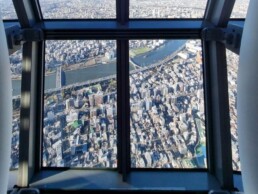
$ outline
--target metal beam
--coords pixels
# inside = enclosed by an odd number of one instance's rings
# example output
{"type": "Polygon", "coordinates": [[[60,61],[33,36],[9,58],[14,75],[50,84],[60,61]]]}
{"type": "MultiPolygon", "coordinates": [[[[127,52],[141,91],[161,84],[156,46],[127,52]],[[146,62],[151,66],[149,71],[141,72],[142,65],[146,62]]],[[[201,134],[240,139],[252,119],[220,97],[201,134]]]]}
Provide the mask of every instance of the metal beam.
{"type": "Polygon", "coordinates": [[[9,55],[10,55],[17,51],[17,50],[21,49],[20,41],[19,43],[17,40],[18,35],[19,37],[20,31],[20,27],[18,25],[15,25],[11,26],[5,28],[7,43],[8,45],[9,55]]]}
{"type": "Polygon", "coordinates": [[[228,22],[230,18],[230,16],[234,6],[235,0],[209,0],[207,5],[207,9],[204,18],[204,22],[207,24],[211,24],[217,27],[226,27],[228,22]]]}
{"type": "Polygon", "coordinates": [[[215,28],[213,27],[204,29],[202,35],[203,40],[208,41],[215,41],[223,43],[227,48],[228,49],[237,54],[239,54],[241,42],[242,35],[243,31],[243,27],[237,26],[238,25],[229,24],[227,28],[215,28]]]}
{"type": "Polygon", "coordinates": [[[28,28],[32,27],[38,22],[42,20],[42,18],[40,10],[38,3],[38,1],[24,0],[13,0],[14,7],[17,14],[17,16],[21,26],[21,28],[28,28]]]}
{"type": "Polygon", "coordinates": [[[9,51],[9,55],[10,55],[20,49],[21,49],[22,42],[27,41],[31,42],[34,41],[42,41],[44,38],[43,31],[40,29],[35,28],[31,29],[32,28],[26,29],[22,29],[22,31],[18,25],[12,25],[14,26],[9,26],[5,28],[7,42],[9,51]]]}
{"type": "Polygon", "coordinates": [[[38,53],[36,79],[37,84],[37,88],[35,92],[36,103],[36,107],[37,112],[35,120],[36,120],[36,128],[35,135],[36,133],[35,142],[35,153],[34,155],[35,163],[34,162],[35,167],[34,172],[36,173],[40,171],[42,166],[42,156],[43,150],[42,152],[43,146],[42,144],[43,138],[42,139],[43,133],[43,123],[44,103],[44,84],[45,56],[45,41],[41,41],[37,43],[38,45],[38,49],[37,51],[38,53]]]}
{"type": "Polygon", "coordinates": [[[118,112],[117,116],[118,116],[117,120],[118,124],[118,144],[119,148],[118,153],[119,170],[123,177],[123,181],[126,181],[127,175],[129,171],[130,165],[130,105],[129,98],[130,94],[129,93],[130,89],[129,84],[129,44],[128,40],[118,40],[117,43],[117,88],[118,100],[117,104],[118,112]]]}
{"type": "Polygon", "coordinates": [[[202,21],[169,21],[145,20],[130,21],[127,25],[123,26],[116,21],[109,20],[107,21],[72,21],[62,20],[60,21],[45,21],[35,27],[42,28],[46,39],[58,39],[62,40],[67,39],[155,39],[153,38],[166,39],[172,38],[179,39],[195,39],[201,37],[202,21]]]}
{"type": "MultiPolygon", "coordinates": [[[[207,131],[209,155],[209,167],[211,173],[219,180],[222,189],[233,191],[234,189],[233,179],[232,160],[231,140],[230,123],[229,109],[228,86],[227,72],[226,51],[225,45],[219,40],[206,40],[203,37],[205,58],[205,69],[206,91],[206,99],[207,103],[206,110],[208,114],[208,129],[207,131]]],[[[211,0],[208,2],[207,11],[204,20],[204,27],[209,26],[224,28],[227,26],[235,0],[211,0]]]]}
{"type": "Polygon", "coordinates": [[[207,131],[209,155],[209,166],[210,171],[219,181],[223,189],[233,190],[233,180],[232,159],[231,142],[230,123],[229,110],[228,87],[227,88],[228,81],[227,76],[226,51],[224,44],[217,42],[213,41],[208,43],[204,43],[204,50],[206,57],[205,62],[206,68],[205,72],[206,86],[206,94],[208,98],[206,98],[208,103],[206,112],[210,115],[207,117],[209,120],[208,130],[207,131]]]}
{"type": "Polygon", "coordinates": [[[20,128],[19,162],[18,179],[18,187],[25,187],[29,186],[30,181],[35,172],[35,169],[39,167],[37,167],[36,163],[38,157],[36,153],[38,153],[36,143],[37,129],[36,125],[38,117],[37,110],[38,99],[37,98],[37,91],[38,65],[38,55],[40,51],[41,43],[37,42],[42,40],[42,33],[38,33],[37,30],[31,30],[35,24],[41,21],[41,16],[38,4],[38,1],[24,0],[13,0],[13,2],[18,18],[20,25],[22,30],[21,30],[16,38],[20,42],[22,40],[26,42],[23,44],[23,68],[22,72],[21,95],[21,112],[20,117],[21,121],[20,128]]]}
{"type": "Polygon", "coordinates": [[[37,78],[36,80],[37,74],[37,66],[38,58],[37,60],[38,52],[38,43],[34,42],[28,42],[23,44],[23,68],[22,73],[21,96],[21,106],[20,121],[21,119],[20,130],[19,158],[18,181],[18,187],[27,187],[35,171],[35,147],[37,147],[35,143],[36,133],[36,114],[37,116],[36,105],[37,101],[36,98],[37,78]]]}
{"type": "Polygon", "coordinates": [[[116,0],[116,5],[117,21],[122,25],[126,25],[129,20],[129,0],[116,0]]]}

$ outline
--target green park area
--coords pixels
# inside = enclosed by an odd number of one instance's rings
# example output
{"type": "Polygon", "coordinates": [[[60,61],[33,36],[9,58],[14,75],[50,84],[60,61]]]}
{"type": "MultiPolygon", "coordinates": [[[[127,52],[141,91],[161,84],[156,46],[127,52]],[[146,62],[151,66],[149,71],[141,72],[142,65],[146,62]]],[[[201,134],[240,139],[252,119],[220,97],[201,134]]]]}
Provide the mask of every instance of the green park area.
{"type": "Polygon", "coordinates": [[[144,47],[139,47],[141,48],[130,49],[130,57],[135,57],[135,56],[143,54],[150,51],[151,49],[152,48],[144,47]]]}
{"type": "Polygon", "coordinates": [[[81,120],[77,120],[72,123],[72,127],[75,129],[78,128],[81,124],[82,126],[82,121],[81,120]]]}

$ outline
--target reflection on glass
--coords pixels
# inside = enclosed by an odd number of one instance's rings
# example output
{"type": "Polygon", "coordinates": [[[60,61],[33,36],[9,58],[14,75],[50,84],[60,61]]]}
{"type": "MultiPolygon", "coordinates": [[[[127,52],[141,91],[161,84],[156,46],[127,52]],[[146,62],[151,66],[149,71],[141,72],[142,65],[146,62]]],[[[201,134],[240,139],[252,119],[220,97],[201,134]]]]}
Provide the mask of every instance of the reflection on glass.
{"type": "Polygon", "coordinates": [[[130,0],[130,18],[203,18],[207,2],[207,0],[161,0],[157,1],[149,0],[130,0]]]}
{"type": "Polygon", "coordinates": [[[201,41],[197,40],[130,40],[130,64],[131,68],[130,77],[130,102],[131,112],[130,116],[131,160],[131,168],[207,168],[206,151],[205,122],[202,65],[202,56],[201,41]]]}
{"type": "Polygon", "coordinates": [[[12,81],[12,91],[13,97],[12,102],[13,100],[13,112],[12,133],[12,144],[11,142],[12,147],[11,152],[11,156],[10,169],[16,169],[18,168],[19,158],[19,139],[20,119],[20,103],[21,83],[22,63],[22,49],[20,49],[9,56],[10,60],[11,69],[12,81]]]}
{"type": "Polygon", "coordinates": [[[17,16],[13,5],[12,0],[0,0],[0,9],[1,15],[3,20],[10,19],[17,19],[17,16]]]}
{"type": "Polygon", "coordinates": [[[230,116],[231,134],[232,150],[233,170],[239,171],[241,170],[239,152],[238,140],[237,125],[237,75],[239,60],[239,56],[229,50],[227,50],[226,55],[227,53],[227,58],[228,78],[228,82],[229,102],[230,116]]]}
{"type": "Polygon", "coordinates": [[[250,0],[236,0],[235,3],[231,16],[231,18],[246,18],[247,11],[249,3],[250,0]]]}
{"type": "Polygon", "coordinates": [[[117,113],[116,64],[116,42],[113,40],[77,40],[55,41],[48,40],[46,43],[45,68],[44,116],[43,137],[43,167],[75,167],[98,168],[117,168],[117,148],[116,144],[117,124],[117,113]]]}
{"type": "Polygon", "coordinates": [[[44,19],[96,19],[111,18],[115,18],[116,16],[116,1],[114,0],[71,0],[73,1],[67,0],[39,0],[41,7],[44,19]]]}

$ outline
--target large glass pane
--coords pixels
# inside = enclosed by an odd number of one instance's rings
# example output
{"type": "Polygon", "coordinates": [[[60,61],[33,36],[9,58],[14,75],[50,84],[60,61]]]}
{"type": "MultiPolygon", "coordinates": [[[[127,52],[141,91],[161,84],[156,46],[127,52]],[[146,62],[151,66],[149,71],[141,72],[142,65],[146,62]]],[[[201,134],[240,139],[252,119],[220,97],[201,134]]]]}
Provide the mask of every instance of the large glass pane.
{"type": "Polygon", "coordinates": [[[231,16],[231,18],[246,18],[247,11],[249,3],[250,0],[236,0],[235,3],[231,16]]]}
{"type": "Polygon", "coordinates": [[[10,55],[11,74],[12,76],[12,91],[13,97],[12,102],[13,100],[13,112],[12,133],[12,142],[11,147],[12,145],[11,154],[10,169],[16,169],[18,168],[19,158],[19,139],[20,119],[20,103],[21,83],[22,63],[22,49],[21,49],[10,55]]]}
{"type": "Polygon", "coordinates": [[[229,100],[230,118],[231,132],[232,150],[233,170],[239,171],[241,170],[239,152],[238,138],[237,127],[237,76],[239,60],[239,56],[229,50],[227,50],[226,55],[227,53],[227,58],[228,78],[228,84],[229,100]]]}
{"type": "Polygon", "coordinates": [[[43,167],[77,167],[100,168],[115,168],[117,165],[117,147],[116,143],[117,139],[117,113],[116,64],[116,41],[112,40],[70,40],[60,41],[46,40],[45,69],[44,115],[43,138],[43,167]]]}
{"type": "Polygon", "coordinates": [[[10,19],[17,19],[17,16],[13,5],[12,0],[0,0],[0,9],[1,15],[3,20],[10,19]]]}
{"type": "Polygon", "coordinates": [[[207,2],[207,0],[158,0],[160,1],[154,0],[130,0],[130,18],[203,18],[207,2]]]}
{"type": "Polygon", "coordinates": [[[44,19],[94,19],[115,18],[116,16],[116,0],[71,0],[73,1],[67,0],[39,0],[41,6],[42,12],[44,19]]]}
{"type": "Polygon", "coordinates": [[[130,40],[130,65],[131,69],[130,76],[130,102],[131,112],[130,116],[131,154],[131,168],[207,168],[204,102],[203,80],[202,49],[200,40],[130,40]]]}

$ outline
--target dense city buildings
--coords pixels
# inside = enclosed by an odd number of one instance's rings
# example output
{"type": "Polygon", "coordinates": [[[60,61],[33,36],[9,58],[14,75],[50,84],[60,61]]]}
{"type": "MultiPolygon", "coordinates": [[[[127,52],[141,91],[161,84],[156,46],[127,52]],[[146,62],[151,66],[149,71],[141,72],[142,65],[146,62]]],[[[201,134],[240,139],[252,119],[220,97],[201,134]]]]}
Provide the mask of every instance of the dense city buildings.
{"type": "MultiPolygon", "coordinates": [[[[130,40],[130,47],[130,128],[131,150],[131,167],[136,168],[206,168],[206,145],[205,124],[201,42],[197,40],[172,40],[130,40]]],[[[59,41],[47,40],[45,53],[45,74],[44,115],[42,165],[46,167],[64,167],[117,168],[117,113],[116,62],[116,40],[71,40],[59,41]]],[[[57,0],[39,0],[44,19],[99,19],[116,18],[116,4],[115,0],[88,1],[80,0],[73,1],[57,0]]],[[[158,2],[149,0],[130,0],[130,18],[203,18],[207,0],[197,1],[162,0],[158,2]]],[[[13,169],[18,167],[19,145],[20,101],[21,74],[22,68],[22,54],[20,50],[10,55],[11,68],[13,81],[13,131],[11,161],[10,165],[13,169]]],[[[241,170],[238,149],[236,98],[237,94],[236,87],[238,57],[229,51],[227,55],[228,63],[229,96],[232,138],[233,166],[234,170],[241,170]]],[[[17,18],[12,5],[12,1],[7,1],[0,0],[0,5],[4,20],[17,18]]],[[[249,0],[237,1],[231,17],[245,17],[249,0]]]]}
{"type": "Polygon", "coordinates": [[[231,18],[245,18],[246,16],[249,3],[250,0],[236,0],[235,3],[234,8],[231,15],[231,18]]]}
{"type": "Polygon", "coordinates": [[[85,18],[90,19],[114,18],[116,17],[116,0],[78,0],[69,1],[65,0],[39,0],[42,11],[43,17],[46,19],[81,19],[85,18]]]}
{"type": "Polygon", "coordinates": [[[239,56],[229,50],[228,49],[226,53],[227,55],[228,81],[229,101],[230,117],[231,135],[232,151],[233,169],[236,170],[240,171],[241,169],[239,153],[238,139],[237,124],[237,74],[238,70],[239,56]]]}
{"type": "Polygon", "coordinates": [[[95,168],[100,167],[106,167],[113,168],[117,167],[117,153],[116,138],[117,134],[116,125],[117,121],[116,108],[117,95],[116,94],[116,83],[114,78],[102,81],[92,84],[88,84],[72,87],[70,87],[52,92],[45,92],[44,102],[45,106],[44,110],[43,147],[43,167],[91,167],[95,168]]]}
{"type": "MultiPolygon", "coordinates": [[[[200,41],[182,41],[180,49],[168,54],[167,59],[163,59],[155,64],[151,62],[147,67],[140,64],[130,73],[131,138],[131,153],[132,167],[170,168],[194,168],[199,167],[204,168],[206,164],[204,113],[201,48],[200,41]]],[[[62,167],[106,167],[112,168],[116,167],[117,150],[116,145],[116,136],[117,132],[116,123],[117,112],[116,107],[117,96],[115,78],[109,79],[103,78],[99,81],[88,81],[67,86],[63,89],[57,89],[45,91],[44,126],[43,131],[44,135],[43,150],[43,166],[62,167]]],[[[131,58],[136,61],[137,51],[146,49],[149,55],[157,54],[160,50],[172,45],[176,41],[150,40],[140,40],[136,41],[130,41],[131,51],[135,56],[131,58]]],[[[84,47],[93,43],[92,51],[99,54],[96,58],[107,57],[112,60],[109,53],[113,53],[114,41],[75,41],[73,45],[84,47]]],[[[52,54],[62,53],[66,46],[54,50],[52,54]]],[[[57,45],[67,45],[71,41],[58,41],[57,45]]],[[[109,64],[99,62],[95,65],[105,66],[109,64]]],[[[96,72],[94,77],[98,78],[100,72],[96,72]]],[[[50,46],[47,44],[47,53],[50,46]]],[[[115,77],[115,71],[111,76],[115,77]]]]}
{"type": "MultiPolygon", "coordinates": [[[[130,96],[131,118],[131,167],[142,168],[206,168],[206,152],[205,123],[202,70],[201,41],[189,40],[191,41],[182,41],[183,46],[165,58],[148,68],[140,68],[135,72],[130,74],[130,96]]],[[[169,40],[163,44],[165,48],[173,40],[169,40]]],[[[156,48],[155,53],[160,52],[161,48],[156,48]]],[[[138,45],[143,45],[141,40],[138,45]]],[[[151,44],[155,44],[154,40],[151,44]]],[[[131,43],[136,41],[129,41],[131,43]]]]}
{"type": "Polygon", "coordinates": [[[167,0],[161,0],[157,1],[149,0],[130,0],[130,4],[129,17],[132,18],[202,18],[204,15],[205,10],[207,2],[207,0],[175,0],[171,1],[167,0]]]}
{"type": "MultiPolygon", "coordinates": [[[[66,41],[47,41],[46,50],[45,79],[48,79],[48,72],[56,71],[58,65],[64,70],[69,71],[77,77],[75,69],[93,73],[94,79],[86,81],[79,81],[73,77],[73,84],[60,88],[53,86],[53,89],[45,90],[44,101],[43,156],[43,166],[54,167],[89,167],[97,168],[101,167],[112,168],[117,168],[117,125],[117,111],[116,104],[117,100],[116,81],[115,76],[116,72],[115,69],[106,77],[102,77],[102,72],[92,70],[90,67],[94,68],[98,66],[107,65],[107,63],[114,61],[116,56],[116,41],[89,40],[87,41],[70,40],[66,41]]],[[[82,79],[86,80],[87,75],[85,74],[82,79]]],[[[69,75],[66,75],[67,80],[69,75]]]]}
{"type": "Polygon", "coordinates": [[[2,19],[17,19],[17,15],[16,15],[12,1],[13,0],[0,0],[0,5],[2,16],[1,14],[2,19]]]}

